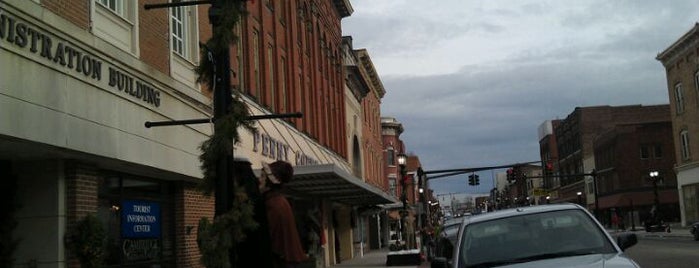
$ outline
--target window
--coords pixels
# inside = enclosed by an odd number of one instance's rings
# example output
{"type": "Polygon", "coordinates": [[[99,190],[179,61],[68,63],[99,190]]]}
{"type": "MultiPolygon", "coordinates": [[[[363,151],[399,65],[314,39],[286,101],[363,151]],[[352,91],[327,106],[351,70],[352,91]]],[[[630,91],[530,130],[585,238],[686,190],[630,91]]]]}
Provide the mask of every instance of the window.
{"type": "Polygon", "coordinates": [[[187,22],[184,15],[185,11],[184,7],[174,7],[170,9],[172,14],[171,18],[172,22],[171,26],[172,38],[172,50],[181,56],[186,58],[188,53],[185,42],[186,36],[186,26],[187,22]]]}
{"type": "Polygon", "coordinates": [[[698,70],[695,74],[694,81],[695,79],[695,87],[697,91],[696,94],[697,92],[697,99],[698,99],[697,103],[699,104],[699,72],[698,70]]]}
{"type": "Polygon", "coordinates": [[[91,18],[92,22],[91,29],[94,35],[123,50],[135,55],[139,54],[138,41],[138,21],[137,17],[138,7],[138,1],[124,0],[94,0],[91,6],[91,18]]]}
{"type": "Polygon", "coordinates": [[[393,148],[389,148],[387,151],[387,164],[390,166],[395,166],[395,152],[393,148]]]}
{"type": "Polygon", "coordinates": [[[100,4],[118,15],[123,17],[124,13],[124,4],[123,0],[97,0],[100,4]]]}
{"type": "Polygon", "coordinates": [[[284,25],[286,24],[286,19],[287,5],[287,0],[280,0],[279,3],[279,10],[277,13],[281,24],[284,25]]]}
{"type": "Polygon", "coordinates": [[[268,76],[268,87],[269,101],[268,105],[271,111],[275,111],[276,96],[275,95],[275,75],[274,60],[275,62],[274,55],[273,46],[269,45],[267,49],[267,62],[269,75],[268,76]]]}
{"type": "Polygon", "coordinates": [[[280,108],[282,113],[288,112],[288,101],[286,83],[287,76],[286,65],[286,59],[285,57],[281,57],[281,67],[280,88],[280,99],[281,106],[280,108]]]}
{"type": "Polygon", "coordinates": [[[682,85],[681,83],[677,83],[675,86],[675,99],[676,113],[679,114],[683,112],[684,110],[684,99],[682,89],[682,85]]]}
{"type": "Polygon", "coordinates": [[[680,138],[681,154],[683,160],[689,160],[690,156],[689,145],[689,134],[687,130],[683,130],[680,134],[680,138]]]}
{"type": "Polygon", "coordinates": [[[655,145],[654,148],[653,153],[653,157],[657,159],[662,158],[662,146],[660,145],[655,145]]]}
{"type": "Polygon", "coordinates": [[[197,76],[195,71],[195,65],[198,60],[198,43],[197,14],[196,6],[187,6],[185,7],[176,7],[170,8],[170,42],[171,51],[173,55],[170,59],[171,76],[177,80],[189,86],[194,89],[198,89],[197,76]]]}
{"type": "Polygon", "coordinates": [[[397,195],[396,192],[396,178],[389,178],[389,193],[390,195],[395,197],[397,195]]]}
{"type": "Polygon", "coordinates": [[[139,267],[152,265],[156,262],[164,267],[173,267],[176,257],[173,250],[168,250],[175,247],[174,220],[174,201],[173,185],[170,183],[127,175],[106,173],[99,180],[98,187],[97,216],[102,221],[107,237],[105,243],[107,247],[105,263],[110,267],[139,267]],[[148,223],[137,222],[129,220],[130,216],[150,218],[148,223]],[[134,232],[137,225],[142,227],[139,232],[134,232]]]}
{"type": "Polygon", "coordinates": [[[253,36],[252,40],[253,42],[252,46],[253,50],[253,70],[255,82],[252,90],[255,91],[251,92],[253,96],[260,100],[260,94],[261,96],[260,87],[261,79],[260,81],[259,56],[259,33],[257,30],[253,30],[253,36]]]}
{"type": "Polygon", "coordinates": [[[649,151],[649,147],[645,145],[640,147],[640,155],[641,159],[648,159],[649,157],[650,152],[649,151]]]}

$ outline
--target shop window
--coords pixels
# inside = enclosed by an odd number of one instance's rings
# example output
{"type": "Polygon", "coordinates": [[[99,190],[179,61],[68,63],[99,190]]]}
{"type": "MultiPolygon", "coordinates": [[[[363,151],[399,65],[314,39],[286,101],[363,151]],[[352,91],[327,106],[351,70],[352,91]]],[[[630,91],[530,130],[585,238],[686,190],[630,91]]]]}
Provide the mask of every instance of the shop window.
{"type": "Polygon", "coordinates": [[[195,66],[198,61],[198,44],[197,11],[196,6],[170,7],[170,44],[172,55],[170,58],[171,63],[170,68],[172,77],[194,89],[198,88],[196,83],[197,77],[195,70],[195,66]]]}
{"type": "Polygon", "coordinates": [[[91,15],[92,19],[92,31],[94,35],[123,50],[135,55],[139,55],[138,40],[138,21],[137,17],[138,5],[138,1],[122,0],[95,0],[93,2],[91,15]]]}
{"type": "Polygon", "coordinates": [[[107,232],[107,253],[106,264],[110,266],[127,267],[155,266],[162,267],[174,266],[175,259],[174,228],[174,213],[172,187],[170,183],[118,174],[106,174],[101,177],[99,188],[98,207],[98,216],[104,225],[107,232]]]}

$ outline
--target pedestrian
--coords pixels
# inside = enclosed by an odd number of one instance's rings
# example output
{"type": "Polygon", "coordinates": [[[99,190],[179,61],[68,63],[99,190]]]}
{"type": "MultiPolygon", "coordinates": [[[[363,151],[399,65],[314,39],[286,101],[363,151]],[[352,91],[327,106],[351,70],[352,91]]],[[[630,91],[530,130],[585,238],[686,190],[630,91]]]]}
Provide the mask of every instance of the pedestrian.
{"type": "Polygon", "coordinates": [[[290,268],[297,267],[299,263],[306,260],[307,257],[303,250],[291,205],[283,194],[282,191],[283,186],[291,180],[293,176],[293,167],[288,162],[282,161],[277,161],[270,164],[262,163],[263,167],[260,178],[260,191],[263,193],[266,207],[271,245],[275,268],[290,268]]]}
{"type": "Polygon", "coordinates": [[[619,219],[616,213],[613,210],[611,218],[612,228],[615,229],[619,229],[618,223],[619,225],[619,219]]]}

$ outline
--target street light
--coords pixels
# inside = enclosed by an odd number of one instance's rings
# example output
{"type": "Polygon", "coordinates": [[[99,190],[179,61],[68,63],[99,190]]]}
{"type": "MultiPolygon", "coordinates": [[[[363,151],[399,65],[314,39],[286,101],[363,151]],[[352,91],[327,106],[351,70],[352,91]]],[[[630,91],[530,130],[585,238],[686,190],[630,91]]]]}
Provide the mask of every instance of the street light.
{"type": "Polygon", "coordinates": [[[401,218],[401,237],[403,241],[403,245],[407,245],[407,235],[405,225],[406,225],[407,203],[407,184],[406,180],[407,180],[406,164],[407,160],[407,156],[402,153],[397,154],[397,160],[400,170],[401,194],[401,200],[403,205],[402,210],[400,214],[401,218]]]}
{"type": "Polygon", "coordinates": [[[658,190],[659,172],[657,171],[650,171],[649,175],[653,184],[654,196],[654,205],[655,209],[654,209],[652,217],[654,217],[654,220],[658,220],[659,216],[659,205],[658,190]]]}
{"type": "Polygon", "coordinates": [[[546,203],[549,204],[550,204],[550,196],[546,196],[546,203]]]}
{"type": "Polygon", "coordinates": [[[582,192],[578,191],[580,192],[577,192],[578,204],[582,206],[582,192]]]}

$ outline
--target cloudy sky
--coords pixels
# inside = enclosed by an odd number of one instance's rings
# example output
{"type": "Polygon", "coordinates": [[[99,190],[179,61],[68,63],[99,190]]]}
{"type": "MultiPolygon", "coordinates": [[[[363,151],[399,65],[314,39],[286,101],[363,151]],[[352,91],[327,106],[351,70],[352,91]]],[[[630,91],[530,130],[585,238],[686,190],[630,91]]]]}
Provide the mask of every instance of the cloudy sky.
{"type": "MultiPolygon", "coordinates": [[[[425,170],[436,170],[497,165],[539,160],[537,127],[546,120],[564,118],[577,107],[602,105],[669,104],[664,67],[654,58],[695,25],[699,18],[699,5],[693,0],[650,1],[600,1],[452,0],[429,1],[407,0],[350,0],[355,12],[343,21],[343,35],[352,35],[355,49],[367,49],[387,91],[382,101],[382,115],[396,117],[406,129],[401,136],[409,152],[419,156],[425,170]]],[[[475,187],[468,186],[464,175],[439,179],[429,182],[437,194],[460,192],[479,193],[492,189],[493,172],[479,173],[482,185],[475,187]]]]}

